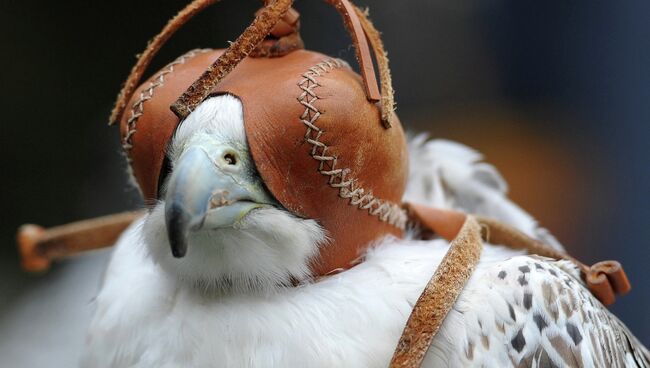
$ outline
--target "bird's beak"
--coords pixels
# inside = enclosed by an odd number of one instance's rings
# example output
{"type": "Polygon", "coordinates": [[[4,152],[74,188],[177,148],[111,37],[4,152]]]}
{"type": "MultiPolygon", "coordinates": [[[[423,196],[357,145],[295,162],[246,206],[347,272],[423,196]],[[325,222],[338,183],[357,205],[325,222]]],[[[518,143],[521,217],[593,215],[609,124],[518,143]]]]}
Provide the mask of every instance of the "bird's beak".
{"type": "Polygon", "coordinates": [[[191,232],[204,228],[211,229],[226,227],[233,227],[247,214],[252,210],[272,203],[262,184],[252,176],[245,166],[252,164],[238,159],[236,151],[228,147],[207,149],[200,146],[187,149],[175,165],[169,181],[165,198],[165,218],[168,238],[173,256],[177,258],[185,256],[188,248],[188,239],[191,232]]]}

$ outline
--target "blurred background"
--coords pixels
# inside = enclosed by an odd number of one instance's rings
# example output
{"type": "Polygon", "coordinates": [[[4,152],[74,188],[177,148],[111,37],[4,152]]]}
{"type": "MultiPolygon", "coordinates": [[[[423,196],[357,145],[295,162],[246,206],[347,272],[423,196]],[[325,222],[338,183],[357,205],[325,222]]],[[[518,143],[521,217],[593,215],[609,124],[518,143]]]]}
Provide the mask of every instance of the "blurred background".
{"type": "MultiPolygon", "coordinates": [[[[511,197],[557,236],[573,254],[587,263],[616,258],[625,266],[634,288],[631,294],[618,300],[612,309],[646,345],[650,340],[650,247],[650,53],[650,1],[560,1],[356,0],[358,5],[367,5],[389,51],[399,114],[407,129],[459,141],[484,152],[486,160],[498,167],[510,185],[511,197]]],[[[142,206],[137,192],[128,186],[116,128],[105,125],[116,94],[144,45],[187,1],[115,0],[108,2],[69,1],[61,2],[4,0],[0,2],[1,87],[0,162],[2,175],[0,197],[0,333],[0,364],[34,362],[35,348],[20,341],[36,341],[44,349],[68,339],[71,346],[82,344],[77,332],[84,330],[71,320],[67,330],[48,335],[46,323],[61,317],[76,303],[87,303],[92,298],[106,259],[106,252],[60,263],[41,276],[21,272],[14,243],[15,228],[27,222],[50,226],[142,206]],[[70,297],[52,291],[52,284],[69,282],[80,269],[95,270],[96,279],[80,281],[80,290],[68,290],[70,297]],[[31,299],[41,307],[24,307],[31,299]]],[[[150,74],[189,49],[200,47],[225,47],[228,40],[234,40],[250,21],[259,1],[226,1],[207,10],[179,32],[156,58],[150,74]]],[[[354,51],[336,13],[320,1],[296,0],[296,7],[302,14],[302,34],[308,47],[354,62],[354,51]]]]}

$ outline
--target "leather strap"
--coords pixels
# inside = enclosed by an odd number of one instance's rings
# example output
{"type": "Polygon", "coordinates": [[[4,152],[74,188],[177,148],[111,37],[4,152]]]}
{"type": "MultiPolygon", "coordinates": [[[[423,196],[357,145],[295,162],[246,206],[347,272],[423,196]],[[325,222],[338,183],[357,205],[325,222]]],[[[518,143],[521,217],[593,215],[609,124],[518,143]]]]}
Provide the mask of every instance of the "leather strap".
{"type": "Polygon", "coordinates": [[[508,225],[490,218],[482,217],[477,217],[479,222],[488,229],[486,240],[496,244],[502,244],[515,249],[525,249],[528,253],[556,259],[563,259],[571,261],[580,268],[581,276],[591,293],[604,305],[612,305],[615,301],[615,296],[627,294],[631,289],[631,285],[622,267],[619,262],[611,260],[599,262],[591,266],[586,265],[566,253],[556,250],[508,225]]]}
{"type": "Polygon", "coordinates": [[[374,27],[373,23],[369,20],[367,12],[355,6],[354,8],[368,39],[374,51],[377,64],[379,71],[381,86],[381,102],[382,122],[385,128],[389,128],[393,125],[400,124],[394,112],[395,111],[394,92],[392,85],[392,79],[389,66],[389,60],[382,41],[380,32],[374,27]]]}
{"type": "Polygon", "coordinates": [[[404,203],[403,206],[407,212],[410,221],[412,226],[418,229],[422,232],[428,232],[431,234],[419,234],[425,238],[433,235],[437,235],[449,241],[454,240],[460,232],[462,227],[466,221],[466,213],[446,209],[431,207],[424,205],[413,203],[404,203]]]}
{"type": "MultiPolygon", "coordinates": [[[[295,9],[290,8],[265,38],[249,55],[251,58],[272,58],[284,56],[294,51],[304,49],[304,43],[300,35],[300,15],[295,9]]],[[[263,8],[255,12],[257,17],[263,8]]]]}
{"type": "Polygon", "coordinates": [[[359,62],[360,70],[363,77],[366,94],[369,101],[374,102],[380,101],[381,96],[377,82],[371,54],[367,39],[366,33],[352,4],[347,0],[327,0],[325,1],[336,8],[343,18],[350,35],[355,46],[357,58],[359,62]]]}
{"type": "Polygon", "coordinates": [[[216,85],[226,76],[265,39],[291,7],[293,0],[277,0],[262,8],[254,20],[244,31],[217,59],[170,107],[180,120],[184,119],[201,103],[208,97],[216,85]]]}
{"type": "Polygon", "coordinates": [[[481,232],[480,226],[473,216],[467,216],[457,236],[450,244],[450,248],[414,306],[390,363],[390,368],[411,368],[420,367],[430,345],[448,313],[455,303],[479,261],[482,249],[481,232]]]}

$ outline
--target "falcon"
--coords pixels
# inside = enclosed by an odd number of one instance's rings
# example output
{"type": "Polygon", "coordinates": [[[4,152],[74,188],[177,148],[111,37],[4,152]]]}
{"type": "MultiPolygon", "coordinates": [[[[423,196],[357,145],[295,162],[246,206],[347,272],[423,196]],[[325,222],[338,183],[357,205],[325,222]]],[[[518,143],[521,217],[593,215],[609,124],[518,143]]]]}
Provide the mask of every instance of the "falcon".
{"type": "MultiPolygon", "coordinates": [[[[89,329],[83,367],[207,367],[386,367],[413,305],[448,249],[448,240],[420,240],[412,236],[384,238],[362,255],[363,261],[348,270],[316,279],[310,277],[309,262],[321,247],[327,247],[327,233],[315,220],[297,217],[275,202],[253,165],[243,126],[242,103],[229,95],[207,99],[181,124],[170,146],[171,173],[164,187],[162,199],[147,216],[133,224],[119,240],[95,303],[97,309],[89,329]]],[[[487,366],[492,367],[615,367],[648,366],[650,355],[623,324],[589,293],[574,264],[530,255],[497,245],[486,244],[480,263],[438,332],[424,361],[423,367],[487,366]]],[[[481,155],[460,144],[441,140],[427,141],[421,135],[410,142],[411,167],[405,199],[492,216],[509,223],[530,235],[559,246],[556,241],[529,216],[506,198],[506,185],[494,168],[480,161],[481,155]]]]}
{"type": "Polygon", "coordinates": [[[506,184],[493,167],[481,162],[480,154],[457,143],[416,137],[408,143],[396,112],[388,60],[379,34],[364,12],[346,0],[327,0],[341,15],[355,47],[360,74],[343,61],[306,49],[299,33],[300,22],[291,0],[266,1],[251,25],[226,50],[191,50],[140,84],[148,64],[166,40],[191,17],[215,1],[196,0],[172,19],[141,55],[118,98],[110,121],[120,125],[120,137],[130,172],[149,210],[126,230],[117,243],[96,299],[82,360],[83,367],[566,367],[645,367],[650,365],[649,351],[601,304],[613,302],[613,292],[623,293],[630,288],[618,265],[586,267],[566,254],[558,241],[506,197],[506,184]]]}

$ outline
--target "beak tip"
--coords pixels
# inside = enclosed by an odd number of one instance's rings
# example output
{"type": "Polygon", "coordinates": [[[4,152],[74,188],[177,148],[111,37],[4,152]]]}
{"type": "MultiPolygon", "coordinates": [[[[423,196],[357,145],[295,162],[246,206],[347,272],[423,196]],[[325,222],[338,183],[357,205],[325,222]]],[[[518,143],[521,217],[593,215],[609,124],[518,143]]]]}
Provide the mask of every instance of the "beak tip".
{"type": "Polygon", "coordinates": [[[172,254],[175,258],[181,258],[185,256],[187,252],[187,236],[181,233],[178,229],[173,228],[168,230],[168,238],[170,242],[170,246],[172,254]]]}
{"type": "Polygon", "coordinates": [[[186,250],[178,247],[172,247],[171,249],[173,257],[178,258],[182,258],[185,256],[186,252],[186,250]]]}
{"type": "Polygon", "coordinates": [[[172,201],[166,207],[165,219],[167,230],[167,234],[172,254],[174,258],[181,258],[186,255],[188,246],[188,236],[190,217],[191,217],[187,212],[182,209],[184,208],[174,201],[172,201]]]}

